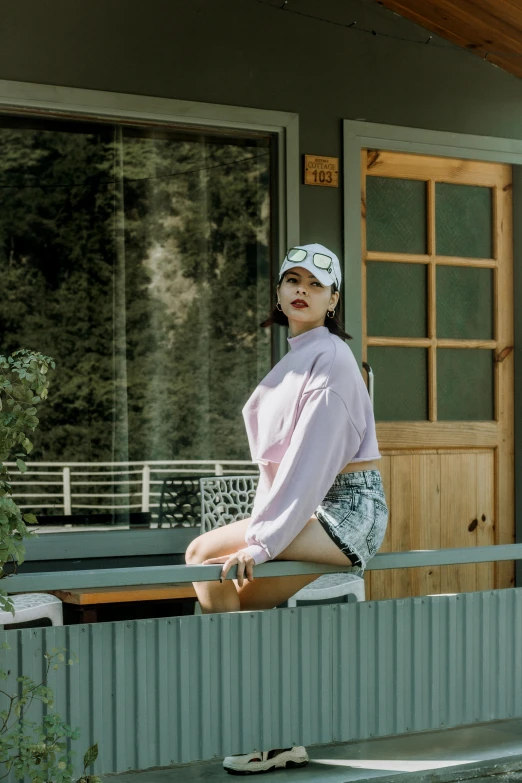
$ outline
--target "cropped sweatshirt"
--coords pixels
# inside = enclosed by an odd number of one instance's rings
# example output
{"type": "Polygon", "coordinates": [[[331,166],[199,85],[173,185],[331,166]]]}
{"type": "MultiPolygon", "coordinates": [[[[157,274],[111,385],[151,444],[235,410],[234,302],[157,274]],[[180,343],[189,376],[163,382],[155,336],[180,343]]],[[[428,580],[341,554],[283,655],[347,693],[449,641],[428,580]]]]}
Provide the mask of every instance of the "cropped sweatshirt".
{"type": "Polygon", "coordinates": [[[290,350],[274,367],[256,388],[243,410],[252,459],[259,464],[260,477],[251,518],[246,534],[247,551],[257,564],[273,559],[285,549],[304,527],[324,498],[338,473],[349,463],[380,459],[372,406],[366,386],[352,351],[345,342],[321,326],[289,339],[290,350]]]}

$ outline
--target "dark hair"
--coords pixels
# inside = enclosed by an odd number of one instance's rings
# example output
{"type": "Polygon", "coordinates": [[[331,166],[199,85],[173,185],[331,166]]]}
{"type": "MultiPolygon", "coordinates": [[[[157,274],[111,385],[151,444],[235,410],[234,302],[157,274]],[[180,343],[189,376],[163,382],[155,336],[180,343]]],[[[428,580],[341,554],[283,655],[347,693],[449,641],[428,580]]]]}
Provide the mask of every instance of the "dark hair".
{"type": "MultiPolygon", "coordinates": [[[[337,314],[332,318],[326,316],[324,325],[329,329],[329,331],[344,340],[349,339],[353,339],[353,337],[346,332],[343,323],[337,314]]],[[[286,315],[275,306],[267,319],[260,324],[261,327],[268,327],[277,324],[283,326],[288,326],[288,319],[286,315]]],[[[335,293],[338,289],[336,285],[332,283],[332,293],[335,293]]]]}

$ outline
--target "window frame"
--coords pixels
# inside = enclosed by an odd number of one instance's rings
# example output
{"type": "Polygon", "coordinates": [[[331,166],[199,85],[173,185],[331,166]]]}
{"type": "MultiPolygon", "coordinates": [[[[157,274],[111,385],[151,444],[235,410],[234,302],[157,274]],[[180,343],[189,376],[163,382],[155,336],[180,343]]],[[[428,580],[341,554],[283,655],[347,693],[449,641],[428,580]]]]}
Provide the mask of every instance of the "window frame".
{"type": "MultiPolygon", "coordinates": [[[[103,121],[134,125],[171,125],[177,128],[231,131],[242,133],[268,133],[275,137],[275,158],[272,162],[275,179],[274,231],[272,250],[276,256],[283,257],[287,248],[299,243],[299,115],[295,113],[111,92],[0,80],[0,114],[5,115],[68,120],[103,121]]],[[[73,560],[93,558],[181,554],[190,541],[181,538],[175,529],[149,531],[148,537],[142,530],[125,529],[121,531],[93,532],[54,533],[28,541],[26,547],[26,561],[73,560]]],[[[273,336],[272,359],[276,361],[286,352],[286,335],[282,329],[273,336]]],[[[274,278],[272,287],[278,283],[274,278]]]]}

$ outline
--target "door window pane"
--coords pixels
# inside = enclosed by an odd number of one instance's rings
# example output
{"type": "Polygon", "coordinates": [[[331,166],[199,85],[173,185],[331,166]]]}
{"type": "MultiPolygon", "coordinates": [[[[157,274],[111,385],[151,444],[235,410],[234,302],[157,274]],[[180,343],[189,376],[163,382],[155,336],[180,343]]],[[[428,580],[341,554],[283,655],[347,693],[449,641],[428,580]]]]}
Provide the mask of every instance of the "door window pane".
{"type": "Polygon", "coordinates": [[[493,311],[494,283],[494,270],[442,265],[437,267],[437,334],[438,338],[459,339],[494,339],[493,311]]]}
{"type": "Polygon", "coordinates": [[[366,180],[366,215],[367,247],[369,251],[398,252],[423,254],[427,253],[426,183],[425,181],[368,176],[366,180]]]}
{"type": "Polygon", "coordinates": [[[386,262],[367,262],[367,319],[369,336],[412,337],[425,337],[427,333],[427,265],[421,264],[386,262]]]}
{"type": "MultiPolygon", "coordinates": [[[[0,308],[0,353],[5,354],[26,346],[55,358],[57,367],[47,401],[42,406],[30,461],[107,463],[105,482],[72,474],[72,514],[122,515],[142,509],[142,468],[128,462],[183,460],[189,473],[214,472],[214,465],[186,464],[186,460],[251,460],[240,410],[253,389],[271,366],[270,331],[258,328],[270,310],[271,175],[271,139],[162,129],[142,129],[106,124],[0,120],[0,272],[3,290],[9,291],[0,308]]],[[[177,469],[166,465],[151,474],[150,511],[156,515],[163,478],[177,469]]],[[[64,513],[62,497],[33,507],[38,516],[64,513]]],[[[48,494],[63,492],[59,483],[48,494]]]]}
{"type": "Polygon", "coordinates": [[[437,388],[438,420],[472,421],[477,420],[494,420],[494,352],[489,350],[475,349],[437,349],[437,388]]]}
{"type": "Polygon", "coordinates": [[[368,362],[372,368],[375,377],[374,402],[376,419],[380,421],[395,421],[428,420],[428,367],[427,350],[422,348],[384,347],[369,347],[368,352],[368,362]]]}
{"type": "Polygon", "coordinates": [[[493,254],[492,207],[492,188],[446,183],[436,183],[435,213],[436,225],[436,251],[438,255],[479,258],[491,258],[493,254]]]}

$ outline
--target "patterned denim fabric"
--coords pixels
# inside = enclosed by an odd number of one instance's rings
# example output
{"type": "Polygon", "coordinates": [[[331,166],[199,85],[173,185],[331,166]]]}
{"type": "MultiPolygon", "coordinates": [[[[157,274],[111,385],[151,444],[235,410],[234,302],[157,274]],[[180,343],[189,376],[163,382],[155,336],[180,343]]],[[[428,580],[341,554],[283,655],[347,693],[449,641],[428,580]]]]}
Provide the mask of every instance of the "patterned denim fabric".
{"type": "Polygon", "coordinates": [[[350,558],[354,564],[353,572],[362,575],[368,562],[381,546],[386,530],[388,519],[388,511],[380,472],[376,470],[368,470],[338,475],[323,501],[316,511],[316,515],[325,530],[334,541],[350,558]]]}

